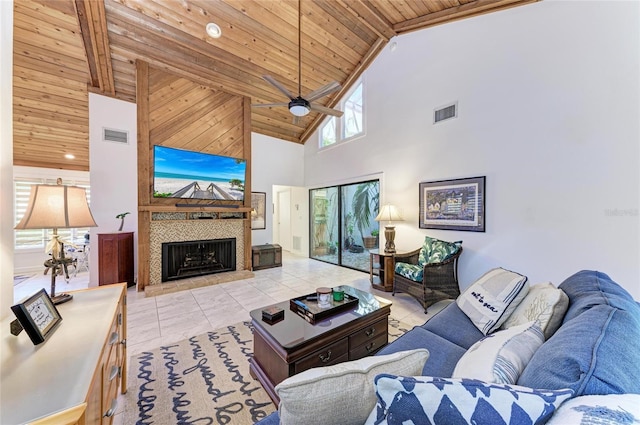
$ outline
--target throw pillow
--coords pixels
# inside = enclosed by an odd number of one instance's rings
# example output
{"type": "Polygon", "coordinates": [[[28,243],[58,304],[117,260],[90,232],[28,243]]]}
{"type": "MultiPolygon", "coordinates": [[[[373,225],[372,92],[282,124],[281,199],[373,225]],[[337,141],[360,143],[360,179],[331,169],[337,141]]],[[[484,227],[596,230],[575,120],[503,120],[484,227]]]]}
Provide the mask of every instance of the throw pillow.
{"type": "Polygon", "coordinates": [[[547,424],[548,425],[583,424],[614,425],[635,424],[640,423],[640,394],[612,394],[608,395],[598,395],[582,396],[576,397],[563,403],[547,424]]]}
{"type": "Polygon", "coordinates": [[[456,254],[460,247],[462,241],[450,242],[444,241],[426,236],[425,235],[425,240],[419,253],[418,264],[421,268],[426,264],[443,262],[456,254]]]}
{"type": "Polygon", "coordinates": [[[561,403],[573,395],[572,390],[539,390],[512,385],[486,383],[476,380],[427,377],[403,377],[383,374],[376,377],[375,385],[378,401],[375,408],[368,417],[366,424],[401,424],[405,423],[422,424],[466,424],[487,425],[510,424],[544,424],[561,403]]]}
{"type": "Polygon", "coordinates": [[[510,315],[527,294],[529,289],[526,276],[501,268],[496,268],[487,272],[477,280],[458,297],[456,301],[459,307],[482,333],[486,335],[498,329],[510,315]]]}
{"type": "Polygon", "coordinates": [[[476,379],[492,383],[515,384],[520,374],[535,352],[544,343],[544,336],[538,322],[529,322],[509,329],[496,332],[484,338],[473,345],[469,349],[459,360],[452,375],[453,378],[461,378],[476,379]]]}
{"type": "Polygon", "coordinates": [[[547,340],[560,326],[569,305],[569,299],[562,289],[557,288],[549,282],[539,284],[531,285],[527,295],[505,322],[502,326],[503,330],[532,321],[538,321],[547,340]]]}
{"type": "Polygon", "coordinates": [[[310,369],[288,378],[276,386],[275,390],[280,398],[279,413],[281,425],[296,424],[363,424],[376,402],[376,398],[373,383],[375,376],[381,373],[387,373],[417,375],[421,373],[430,353],[425,349],[417,349],[385,355],[373,356],[329,366],[310,369]]]}

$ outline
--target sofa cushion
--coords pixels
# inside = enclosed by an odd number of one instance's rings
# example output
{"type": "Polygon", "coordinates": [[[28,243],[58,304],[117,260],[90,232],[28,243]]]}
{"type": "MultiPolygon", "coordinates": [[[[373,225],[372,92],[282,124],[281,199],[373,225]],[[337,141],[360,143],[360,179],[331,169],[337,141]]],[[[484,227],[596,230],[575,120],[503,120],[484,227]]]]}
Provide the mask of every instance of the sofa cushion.
{"type": "Polygon", "coordinates": [[[422,247],[419,253],[418,264],[421,268],[426,264],[437,263],[442,262],[450,258],[457,253],[460,248],[462,241],[450,242],[444,241],[426,236],[422,247]]]}
{"type": "Polygon", "coordinates": [[[538,322],[534,321],[496,332],[477,342],[460,358],[452,375],[453,378],[463,378],[476,379],[493,383],[515,384],[519,376],[535,352],[544,342],[544,336],[538,322]]]}
{"type": "Polygon", "coordinates": [[[425,348],[384,355],[367,357],[354,361],[345,362],[330,366],[310,369],[288,378],[276,386],[275,389],[280,399],[279,409],[280,423],[284,425],[289,424],[363,424],[376,402],[373,384],[374,377],[381,373],[420,374],[430,353],[425,348]]]}
{"type": "Polygon", "coordinates": [[[498,329],[509,316],[527,294],[529,288],[526,276],[501,268],[496,268],[489,271],[480,277],[457,298],[456,302],[460,308],[485,336],[498,329]]]}
{"type": "Polygon", "coordinates": [[[546,339],[547,339],[560,327],[569,304],[569,298],[561,289],[557,288],[549,282],[539,284],[531,285],[526,296],[500,328],[506,329],[532,321],[538,321],[546,339]]]}
{"type": "Polygon", "coordinates": [[[549,389],[570,388],[574,390],[577,396],[595,394],[640,393],[640,316],[638,310],[631,312],[618,309],[606,304],[600,304],[592,307],[571,320],[565,322],[552,337],[539,348],[519,378],[518,385],[549,389]]]}
{"type": "Polygon", "coordinates": [[[368,417],[366,424],[468,424],[485,425],[508,424],[544,424],[561,403],[573,395],[571,390],[552,391],[548,390],[539,390],[511,385],[486,383],[476,380],[423,377],[401,377],[385,374],[375,377],[376,394],[378,401],[375,408],[368,417]]]}
{"type": "Polygon", "coordinates": [[[425,364],[420,374],[423,375],[450,377],[458,361],[465,353],[466,349],[458,346],[451,342],[435,334],[420,327],[416,327],[401,336],[392,343],[382,348],[376,355],[383,355],[391,353],[419,348],[424,348],[430,351],[429,359],[425,364]]]}
{"type": "Polygon", "coordinates": [[[406,278],[416,282],[422,282],[423,276],[424,267],[422,266],[406,263],[398,262],[395,266],[395,273],[396,273],[406,278]]]}
{"type": "Polygon", "coordinates": [[[546,425],[559,425],[576,424],[619,425],[628,424],[628,425],[640,423],[640,394],[612,394],[608,395],[593,395],[576,397],[563,403],[546,425]]]}
{"type": "Polygon", "coordinates": [[[592,307],[598,305],[604,304],[624,310],[633,311],[638,309],[638,305],[627,291],[612,280],[609,276],[604,273],[595,271],[583,270],[572,275],[558,286],[568,295],[570,301],[570,305],[563,322],[564,323],[578,316],[592,307]]]}
{"type": "Polygon", "coordinates": [[[450,304],[437,313],[425,323],[421,327],[465,349],[469,349],[472,345],[485,336],[459,307],[455,302],[451,302],[450,304]]]}

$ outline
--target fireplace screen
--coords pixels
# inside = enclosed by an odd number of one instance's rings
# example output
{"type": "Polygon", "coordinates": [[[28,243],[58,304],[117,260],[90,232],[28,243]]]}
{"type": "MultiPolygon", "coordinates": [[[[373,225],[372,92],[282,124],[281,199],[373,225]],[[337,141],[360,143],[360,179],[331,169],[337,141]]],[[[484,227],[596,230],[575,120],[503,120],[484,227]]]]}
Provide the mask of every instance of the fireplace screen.
{"type": "Polygon", "coordinates": [[[227,239],[221,239],[179,242],[162,243],[162,282],[209,274],[236,270],[236,242],[235,238],[229,238],[227,239]]]}

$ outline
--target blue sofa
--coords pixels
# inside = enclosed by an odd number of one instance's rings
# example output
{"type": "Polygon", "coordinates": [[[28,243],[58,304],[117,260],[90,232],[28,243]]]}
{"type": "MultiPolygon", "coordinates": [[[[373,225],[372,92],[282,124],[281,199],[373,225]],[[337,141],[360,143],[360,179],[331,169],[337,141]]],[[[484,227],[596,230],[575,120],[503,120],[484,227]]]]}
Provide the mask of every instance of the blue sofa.
{"type": "MultiPolygon", "coordinates": [[[[569,306],[560,327],[535,353],[518,379],[518,385],[532,388],[558,390],[568,388],[574,390],[574,396],[633,393],[640,394],[640,304],[633,300],[629,293],[603,273],[594,271],[581,271],[569,277],[559,287],[569,296],[569,306]]],[[[451,303],[423,325],[415,327],[378,352],[379,355],[418,348],[427,348],[431,354],[422,371],[423,376],[450,378],[458,361],[469,348],[484,336],[459,307],[456,303],[451,303]]],[[[274,425],[279,423],[277,412],[260,421],[260,425],[274,425]]]]}

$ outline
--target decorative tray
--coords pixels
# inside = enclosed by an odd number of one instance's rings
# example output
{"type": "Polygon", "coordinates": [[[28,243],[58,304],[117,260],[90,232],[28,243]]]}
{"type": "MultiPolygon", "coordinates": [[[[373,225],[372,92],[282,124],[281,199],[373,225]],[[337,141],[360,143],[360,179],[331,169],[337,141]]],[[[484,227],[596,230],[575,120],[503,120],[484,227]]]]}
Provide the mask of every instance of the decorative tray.
{"type": "Polygon", "coordinates": [[[290,309],[301,317],[308,321],[309,323],[314,324],[340,312],[347,310],[359,303],[359,299],[356,297],[345,293],[343,301],[338,301],[330,300],[332,306],[328,307],[320,307],[317,302],[316,293],[310,294],[294,298],[290,300],[290,309]]]}

